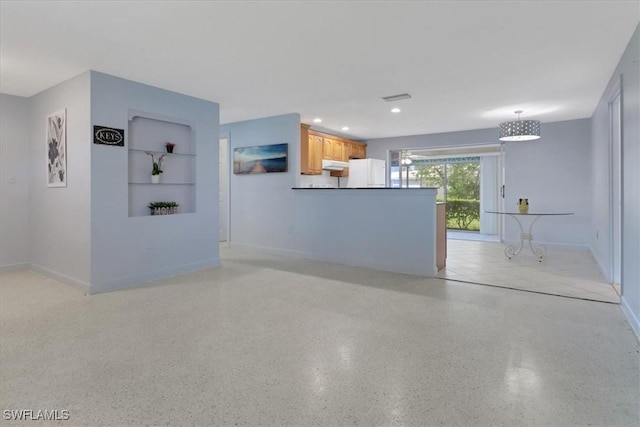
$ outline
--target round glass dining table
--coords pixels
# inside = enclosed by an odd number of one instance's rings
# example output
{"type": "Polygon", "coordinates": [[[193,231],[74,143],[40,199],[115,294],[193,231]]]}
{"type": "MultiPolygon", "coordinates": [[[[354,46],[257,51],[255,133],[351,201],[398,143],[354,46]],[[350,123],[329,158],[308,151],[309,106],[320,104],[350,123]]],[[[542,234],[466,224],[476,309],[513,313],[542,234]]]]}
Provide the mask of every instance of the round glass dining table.
{"type": "Polygon", "coordinates": [[[520,254],[526,242],[527,242],[530,249],[539,262],[541,262],[545,259],[547,250],[545,246],[541,244],[533,245],[532,241],[533,239],[532,229],[537,220],[542,217],[563,216],[573,215],[575,214],[570,212],[562,213],[540,212],[530,212],[526,213],[502,211],[485,211],[486,213],[509,216],[515,220],[520,230],[520,241],[519,245],[515,244],[508,244],[505,248],[504,252],[506,257],[510,259],[520,254]],[[531,217],[533,218],[528,225],[527,231],[525,232],[522,224],[521,219],[526,217],[531,217]]]}

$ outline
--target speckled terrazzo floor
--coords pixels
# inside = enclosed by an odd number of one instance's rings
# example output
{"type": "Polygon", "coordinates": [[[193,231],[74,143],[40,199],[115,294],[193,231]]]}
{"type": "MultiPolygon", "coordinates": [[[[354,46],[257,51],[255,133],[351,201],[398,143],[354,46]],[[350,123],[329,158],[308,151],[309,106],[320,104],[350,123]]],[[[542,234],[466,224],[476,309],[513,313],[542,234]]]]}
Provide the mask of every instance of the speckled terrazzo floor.
{"type": "MultiPolygon", "coordinates": [[[[1,274],[0,301],[0,410],[45,409],[69,410],[70,420],[53,423],[61,425],[411,425],[504,426],[639,425],[640,347],[618,305],[578,300],[285,258],[223,248],[223,267],[172,278],[134,289],[91,296],[28,271],[1,274]]],[[[48,425],[40,420],[29,425],[48,425]]]]}

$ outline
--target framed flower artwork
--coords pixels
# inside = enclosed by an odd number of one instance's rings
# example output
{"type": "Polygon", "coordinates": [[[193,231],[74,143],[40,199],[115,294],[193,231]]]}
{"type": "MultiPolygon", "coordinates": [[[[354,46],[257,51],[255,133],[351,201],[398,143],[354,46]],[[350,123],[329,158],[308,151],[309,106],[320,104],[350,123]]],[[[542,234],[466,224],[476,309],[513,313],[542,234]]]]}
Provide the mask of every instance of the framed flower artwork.
{"type": "Polygon", "coordinates": [[[67,187],[67,169],[66,160],[67,156],[66,145],[66,109],[62,110],[51,114],[47,118],[47,131],[46,135],[47,151],[47,187],[67,187]]]}

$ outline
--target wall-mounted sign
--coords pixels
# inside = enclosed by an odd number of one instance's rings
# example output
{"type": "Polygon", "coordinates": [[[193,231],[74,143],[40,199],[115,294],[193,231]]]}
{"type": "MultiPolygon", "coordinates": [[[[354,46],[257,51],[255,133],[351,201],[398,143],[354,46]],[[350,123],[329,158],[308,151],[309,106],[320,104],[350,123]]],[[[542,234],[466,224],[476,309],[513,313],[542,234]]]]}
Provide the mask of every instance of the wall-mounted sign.
{"type": "Polygon", "coordinates": [[[124,146],[124,129],[116,129],[107,127],[99,126],[94,126],[94,144],[99,144],[115,146],[124,146]]]}

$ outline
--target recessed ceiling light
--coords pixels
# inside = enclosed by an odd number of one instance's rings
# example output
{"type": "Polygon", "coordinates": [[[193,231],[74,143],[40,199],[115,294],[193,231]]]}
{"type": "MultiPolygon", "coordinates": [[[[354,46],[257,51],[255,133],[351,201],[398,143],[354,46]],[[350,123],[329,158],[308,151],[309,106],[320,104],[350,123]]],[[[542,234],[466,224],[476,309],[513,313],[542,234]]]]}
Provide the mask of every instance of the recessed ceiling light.
{"type": "Polygon", "coordinates": [[[341,129],[343,130],[341,131],[348,131],[349,129],[349,127],[345,126],[344,125],[341,129]]]}
{"type": "Polygon", "coordinates": [[[393,113],[397,113],[401,112],[400,108],[394,107],[396,108],[392,108],[391,111],[393,113]]]}
{"type": "Polygon", "coordinates": [[[320,118],[317,118],[313,119],[313,122],[316,123],[321,123],[322,121],[322,119],[320,118]]]}

